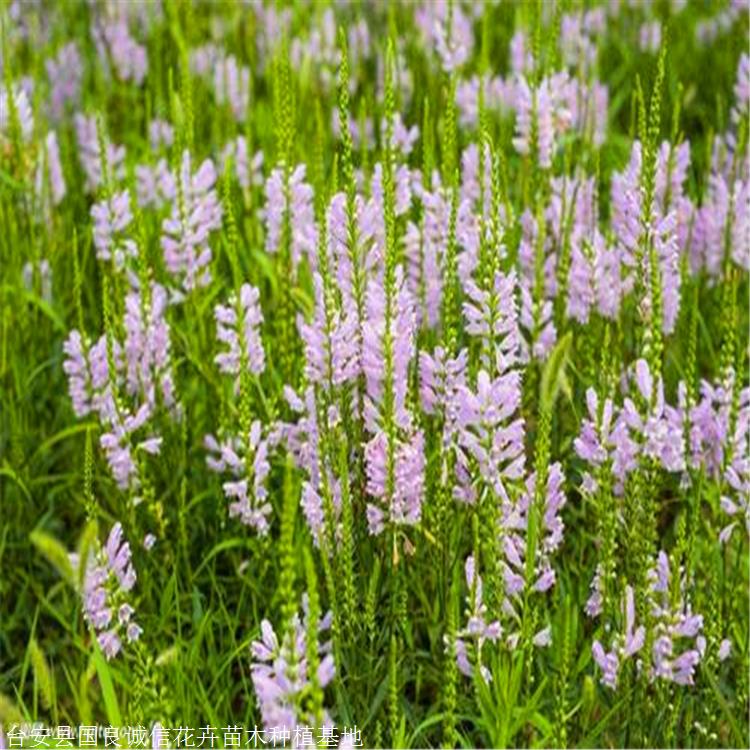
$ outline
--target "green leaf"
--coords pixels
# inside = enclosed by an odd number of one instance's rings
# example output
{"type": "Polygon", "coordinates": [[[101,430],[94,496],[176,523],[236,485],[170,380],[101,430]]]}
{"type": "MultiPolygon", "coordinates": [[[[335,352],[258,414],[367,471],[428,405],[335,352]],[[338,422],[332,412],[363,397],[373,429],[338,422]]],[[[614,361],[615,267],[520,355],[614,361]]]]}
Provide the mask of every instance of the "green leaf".
{"type": "Polygon", "coordinates": [[[98,427],[98,423],[94,422],[87,422],[73,425],[59,431],[39,444],[33,455],[35,457],[45,455],[52,446],[61,441],[92,428],[98,427]]]}
{"type": "Polygon", "coordinates": [[[10,295],[14,294],[20,296],[28,303],[38,308],[50,321],[55,329],[59,332],[63,334],[67,332],[67,328],[63,319],[51,304],[34,293],[23,287],[18,287],[8,284],[2,286],[2,291],[10,295]]]}
{"type": "Polygon", "coordinates": [[[542,410],[551,411],[561,390],[566,393],[570,393],[570,387],[567,381],[566,374],[572,341],[572,334],[569,330],[557,343],[546,363],[542,375],[540,387],[540,399],[542,410]]]}
{"type": "Polygon", "coordinates": [[[301,288],[296,287],[291,290],[291,296],[295,304],[296,308],[301,310],[307,319],[312,314],[313,304],[313,300],[310,294],[301,288]]]}
{"type": "Polygon", "coordinates": [[[576,744],[580,747],[587,747],[600,745],[603,743],[597,743],[597,739],[606,728],[608,724],[625,703],[630,700],[631,690],[621,697],[603,717],[593,726],[585,737],[576,744]]]}
{"type": "Polygon", "coordinates": [[[193,624],[196,626],[202,621],[204,613],[202,604],[200,591],[194,587],[192,591],[192,616],[193,624]]]}
{"type": "Polygon", "coordinates": [[[28,501],[32,503],[33,498],[25,484],[12,467],[5,465],[0,470],[0,477],[5,476],[14,482],[21,490],[28,501]]]}
{"type": "Polygon", "coordinates": [[[714,677],[709,670],[704,670],[703,674],[706,676],[716,697],[718,703],[726,719],[732,730],[733,737],[738,747],[744,746],[747,741],[747,735],[743,736],[743,731],[740,727],[736,719],[736,714],[729,705],[725,697],[722,693],[714,677]]]}
{"type": "Polygon", "coordinates": [[[109,667],[97,642],[94,643],[94,651],[92,655],[102,692],[106,714],[109,724],[117,727],[122,726],[122,721],[119,707],[109,667]]]}

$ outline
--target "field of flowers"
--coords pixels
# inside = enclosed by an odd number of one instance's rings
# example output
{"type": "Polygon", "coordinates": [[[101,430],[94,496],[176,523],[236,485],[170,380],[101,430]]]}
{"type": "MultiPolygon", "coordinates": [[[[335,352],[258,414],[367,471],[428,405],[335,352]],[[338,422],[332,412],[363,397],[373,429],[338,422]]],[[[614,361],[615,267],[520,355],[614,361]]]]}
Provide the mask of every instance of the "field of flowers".
{"type": "Polygon", "coordinates": [[[750,4],[745,0],[276,2],[2,0],[0,27],[0,747],[92,747],[749,747],[750,389],[748,382],[748,273],[750,269],[750,4]]]}

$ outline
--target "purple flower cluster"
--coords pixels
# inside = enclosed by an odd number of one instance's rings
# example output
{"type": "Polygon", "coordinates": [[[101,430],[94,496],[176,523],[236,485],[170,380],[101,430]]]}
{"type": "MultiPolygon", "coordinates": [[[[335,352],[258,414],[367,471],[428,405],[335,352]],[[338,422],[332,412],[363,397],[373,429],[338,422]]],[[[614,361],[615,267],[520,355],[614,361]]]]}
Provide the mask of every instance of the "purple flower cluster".
{"type": "Polygon", "coordinates": [[[624,633],[616,633],[612,639],[610,651],[606,651],[601,642],[597,638],[592,644],[592,654],[595,661],[602,673],[601,683],[613,690],[617,687],[618,677],[624,661],[638,653],[644,646],[646,633],[644,625],[636,626],[636,617],[634,592],[631,586],[626,586],[624,597],[624,633]]]}
{"type": "MultiPolygon", "coordinates": [[[[616,490],[620,491],[628,475],[637,468],[641,459],[650,458],[668,472],[682,472],[686,468],[683,413],[665,402],[663,379],[654,380],[646,361],[641,359],[636,362],[634,370],[635,397],[626,396],[622,407],[617,410],[611,399],[606,399],[600,407],[598,395],[591,388],[587,393],[588,416],[582,423],[581,431],[573,444],[578,456],[595,468],[609,460],[618,483],[616,490]]],[[[597,491],[596,480],[587,472],[584,476],[584,490],[590,492],[597,491]]]]}
{"type": "Polygon", "coordinates": [[[408,372],[413,357],[416,322],[413,302],[400,266],[396,269],[394,299],[389,321],[386,314],[386,292],[381,281],[373,277],[368,284],[366,299],[367,316],[364,322],[362,368],[366,382],[365,424],[372,436],[365,447],[368,494],[379,502],[367,504],[367,517],[370,534],[380,534],[388,523],[413,525],[420,520],[424,483],[424,438],[421,430],[416,429],[407,404],[408,372]],[[386,382],[386,343],[388,339],[392,348],[390,355],[391,371],[390,383],[386,382]],[[384,414],[383,409],[386,387],[393,388],[388,397],[392,410],[392,415],[384,414]],[[391,418],[392,423],[382,421],[391,418]]]}
{"type": "Polygon", "coordinates": [[[680,685],[692,685],[694,680],[694,670],[704,655],[706,647],[706,639],[702,634],[703,616],[692,612],[689,602],[685,600],[685,590],[684,581],[680,580],[680,601],[675,604],[671,583],[671,574],[669,558],[662,549],[658,555],[655,566],[649,573],[651,581],[652,613],[655,620],[653,637],[651,678],[665,679],[680,685]]]}
{"type": "Polygon", "coordinates": [[[574,69],[580,67],[587,72],[594,68],[598,53],[597,45],[606,29],[607,21],[604,8],[598,7],[583,11],[567,13],[562,16],[560,27],[560,48],[565,65],[574,69]]]}
{"type": "MultiPolygon", "coordinates": [[[[110,414],[106,415],[106,431],[100,436],[100,443],[115,480],[120,489],[136,492],[141,484],[137,459],[133,453],[134,434],[146,426],[154,411],[149,402],[143,402],[134,412],[114,404],[110,414]]],[[[161,449],[162,437],[151,434],[142,439],[135,439],[135,449],[150,455],[158,455],[161,449]]],[[[139,499],[134,496],[133,501],[136,505],[139,499]]]]}
{"type": "MultiPolygon", "coordinates": [[[[511,41],[511,75],[504,79],[500,76],[487,77],[482,81],[476,76],[460,81],[457,87],[456,99],[461,125],[474,127],[478,121],[479,86],[483,82],[485,108],[503,113],[514,112],[516,116],[516,136],[513,142],[516,149],[523,156],[531,153],[533,131],[540,167],[550,168],[559,137],[572,130],[598,149],[605,141],[609,100],[608,88],[590,75],[583,78],[572,76],[565,70],[560,71],[534,85],[530,81],[533,64],[524,33],[518,30],[511,41]]],[[[590,56],[595,49],[591,37],[583,31],[581,24],[589,24],[594,29],[597,10],[586,13],[591,19],[570,14],[563,17],[561,43],[563,54],[590,56]]],[[[592,61],[583,60],[584,68],[570,59],[565,62],[577,75],[592,61]]]]}
{"type": "MultiPolygon", "coordinates": [[[[408,222],[404,239],[405,254],[407,259],[408,281],[409,288],[414,298],[419,301],[420,318],[433,328],[438,325],[443,293],[443,268],[450,222],[451,194],[439,184],[439,176],[435,173],[431,186],[416,183],[414,193],[422,205],[423,217],[421,223],[408,222]]],[[[475,215],[471,209],[469,197],[460,200],[456,221],[456,233],[462,252],[459,262],[459,269],[463,277],[468,276],[475,265],[479,242],[479,233],[475,215]]]]}
{"type": "MultiPolygon", "coordinates": [[[[393,177],[395,194],[395,216],[400,217],[407,213],[411,205],[415,186],[419,183],[418,171],[410,169],[408,165],[402,163],[395,166],[393,177]]],[[[377,218],[375,228],[378,233],[378,244],[381,256],[384,245],[385,231],[382,220],[383,212],[383,165],[379,162],[374,165],[370,185],[372,200],[371,205],[377,218]]]]}
{"type": "Polygon", "coordinates": [[[121,270],[125,267],[127,259],[137,257],[138,249],[135,242],[126,235],[133,218],[130,203],[130,194],[126,189],[94,204],[91,208],[94,240],[98,260],[111,261],[116,269],[121,270]]]}
{"type": "Polygon", "coordinates": [[[738,66],[736,82],[734,87],[735,103],[735,107],[733,113],[733,119],[738,120],[750,110],[750,55],[746,52],[741,54],[738,66]]]}
{"type": "Polygon", "coordinates": [[[478,475],[500,501],[507,501],[517,493],[509,487],[519,488],[524,478],[525,458],[523,442],[524,422],[520,415],[521,393],[521,374],[517,368],[520,352],[520,338],[516,300],[516,275],[497,273],[489,290],[484,290],[471,279],[464,284],[467,297],[463,307],[467,333],[483,341],[482,366],[476,377],[476,389],[453,375],[452,393],[453,403],[445,411],[456,418],[447,426],[456,433],[456,468],[461,498],[473,502],[475,490],[468,481],[469,477],[478,475]]]}
{"type": "Polygon", "coordinates": [[[163,147],[171,147],[174,141],[174,130],[171,124],[165,120],[157,118],[150,121],[148,130],[149,136],[149,142],[152,150],[157,151],[163,147]]]}
{"type": "Polygon", "coordinates": [[[445,446],[454,451],[457,484],[453,487],[456,498],[466,502],[474,502],[477,495],[477,478],[502,502],[512,502],[520,491],[525,477],[524,422],[520,415],[521,393],[520,372],[517,368],[520,358],[521,345],[515,296],[517,285],[515,274],[496,273],[491,289],[486,291],[470,278],[466,283],[467,298],[463,306],[467,332],[483,341],[482,366],[476,377],[476,388],[472,388],[466,377],[467,351],[462,351],[457,358],[449,358],[440,347],[432,354],[420,353],[421,401],[427,414],[437,413],[443,416],[443,439],[445,446]]]}
{"type": "Polygon", "coordinates": [[[667,471],[674,472],[684,471],[685,465],[682,416],[679,410],[665,402],[663,381],[660,377],[655,383],[645,359],[639,359],[635,365],[635,400],[626,397],[617,421],[626,428],[621,433],[621,439],[617,448],[622,459],[621,465],[626,473],[634,467],[633,460],[639,455],[655,460],[667,471]]]}
{"type": "Polygon", "coordinates": [[[415,13],[415,20],[422,32],[425,39],[437,54],[445,71],[450,72],[460,67],[471,56],[474,46],[474,36],[472,28],[472,20],[468,17],[460,4],[454,3],[450,11],[447,0],[434,0],[420,4],[415,13]],[[450,12],[450,24],[447,18],[450,12]]]}
{"type": "Polygon", "coordinates": [[[317,23],[313,20],[308,37],[295,36],[292,42],[290,50],[290,60],[296,69],[308,61],[313,62],[322,81],[328,89],[333,80],[333,72],[338,59],[337,26],[334,12],[331,7],[327,7],[323,13],[319,15],[317,23]]]}
{"type": "MultiPolygon", "coordinates": [[[[309,632],[307,598],[303,597],[304,619],[296,614],[280,641],[270,622],[266,620],[261,621],[261,638],[252,643],[253,662],[251,668],[252,681],[265,730],[284,729],[291,731],[300,725],[317,726],[319,717],[312,716],[306,706],[305,695],[310,689],[312,678],[308,665],[307,637],[309,632]]],[[[319,662],[315,676],[318,687],[325,688],[336,674],[331,641],[318,642],[319,662]]],[[[329,611],[317,624],[317,630],[320,635],[329,629],[332,621],[332,615],[329,611]]],[[[322,727],[332,726],[332,719],[325,710],[322,717],[322,727]]]]}
{"type": "MultiPolygon", "coordinates": [[[[90,346],[85,342],[80,332],[73,329],[62,347],[66,357],[63,368],[68,378],[69,392],[75,414],[80,417],[109,408],[103,403],[109,400],[110,395],[107,391],[109,380],[106,337],[102,336],[94,345],[90,346]]],[[[114,356],[118,357],[120,349],[115,349],[114,356]]]]}
{"type": "Polygon", "coordinates": [[[604,571],[601,563],[599,563],[596,568],[594,576],[590,585],[591,592],[584,608],[587,615],[592,618],[596,618],[601,614],[603,606],[603,580],[604,571]]]}
{"type": "Polygon", "coordinates": [[[289,174],[287,186],[283,168],[279,167],[273,169],[266,181],[264,189],[265,197],[265,206],[263,210],[263,218],[266,230],[266,250],[271,253],[279,252],[283,239],[283,227],[287,212],[291,230],[290,251],[293,264],[296,268],[303,257],[307,258],[314,267],[317,247],[317,229],[315,218],[312,187],[305,181],[306,165],[300,164],[289,174]]]}
{"type": "Polygon", "coordinates": [[[381,281],[375,278],[371,279],[367,287],[366,304],[367,315],[364,327],[364,350],[362,366],[366,381],[368,401],[365,412],[366,425],[372,433],[379,428],[378,412],[384,396],[385,360],[385,338],[387,333],[392,343],[392,379],[395,423],[402,429],[408,429],[411,425],[411,418],[407,407],[408,369],[414,353],[414,341],[416,330],[413,300],[404,281],[402,267],[397,267],[396,272],[394,302],[390,317],[390,330],[386,331],[386,292],[381,281]]]}
{"type": "Polygon", "coordinates": [[[414,525],[420,520],[425,478],[424,436],[420,430],[414,431],[398,441],[394,447],[392,488],[389,488],[389,449],[387,434],[380,429],[370,440],[365,447],[365,455],[367,470],[367,492],[372,498],[377,499],[379,503],[369,503],[367,507],[367,520],[370,533],[376,535],[383,531],[387,523],[414,525]]]}
{"type": "MultiPolygon", "coordinates": [[[[709,477],[716,478],[720,476],[724,466],[724,460],[727,450],[732,448],[729,438],[732,404],[732,383],[728,387],[721,383],[713,384],[704,380],[700,386],[700,398],[687,414],[689,427],[689,463],[692,468],[703,468],[709,477]]],[[[686,412],[686,388],[681,383],[680,394],[680,407],[686,412]]]]}
{"type": "Polygon", "coordinates": [[[52,130],[47,133],[44,145],[45,147],[40,154],[35,175],[35,192],[44,213],[45,219],[49,220],[51,208],[60,205],[66,194],[66,185],[63,173],[56,131],[52,130]]]}
{"type": "MultiPolygon", "coordinates": [[[[481,155],[483,159],[483,174],[480,176],[480,147],[475,143],[470,143],[461,153],[461,182],[460,189],[462,198],[468,200],[473,211],[479,209],[485,217],[489,217],[491,213],[491,192],[490,187],[492,183],[492,154],[489,144],[485,142],[481,155]],[[482,180],[485,187],[483,204],[479,206],[481,194],[481,186],[482,180]]],[[[505,255],[505,248],[500,248],[501,255],[505,255]]]]}
{"type": "Polygon", "coordinates": [[[166,265],[171,274],[178,277],[185,291],[190,291],[209,282],[210,274],[208,267],[212,257],[209,239],[210,234],[221,226],[222,209],[214,189],[216,173],[212,160],[205,160],[194,174],[190,152],[183,152],[178,178],[177,193],[169,216],[163,220],[161,243],[166,265]]]}
{"type": "MultiPolygon", "coordinates": [[[[467,625],[457,633],[455,644],[457,664],[461,672],[468,677],[472,676],[477,665],[484,682],[489,683],[492,678],[490,671],[482,662],[482,649],[486,643],[504,643],[510,650],[517,647],[520,637],[520,616],[514,603],[519,602],[525,584],[523,578],[525,546],[524,534],[526,529],[529,506],[534,490],[533,474],[528,483],[528,493],[515,505],[510,502],[502,504],[502,537],[504,548],[504,575],[505,595],[502,607],[502,613],[512,627],[506,635],[499,620],[488,621],[488,609],[483,600],[483,579],[476,573],[474,556],[468,556],[465,565],[465,577],[468,590],[466,615],[467,625]]],[[[557,514],[566,500],[561,490],[562,473],[558,464],[552,467],[548,488],[544,518],[544,527],[548,533],[541,547],[542,560],[539,566],[543,571],[532,587],[537,591],[547,591],[554,584],[554,573],[549,565],[549,554],[556,549],[562,538],[562,521],[557,514]]],[[[548,624],[531,637],[535,647],[548,647],[551,643],[551,628],[548,624]]]]}
{"type": "MultiPolygon", "coordinates": [[[[311,386],[307,387],[301,399],[288,385],[284,393],[286,401],[296,418],[296,422],[280,424],[281,437],[294,461],[296,466],[305,473],[301,496],[301,506],[316,545],[319,545],[321,536],[326,527],[326,505],[323,498],[327,495],[330,499],[334,517],[329,521],[336,526],[333,532],[338,533],[338,519],[341,503],[341,486],[331,467],[327,456],[321,449],[315,389],[311,386]]],[[[338,421],[338,413],[333,405],[326,416],[328,423],[326,427],[334,430],[338,421]]]]}
{"type": "Polygon", "coordinates": [[[514,147],[521,155],[530,155],[533,144],[536,150],[535,156],[542,168],[547,169],[551,167],[555,149],[555,140],[570,127],[572,118],[565,95],[570,84],[567,73],[560,73],[544,79],[536,87],[530,86],[526,79],[520,79],[516,95],[516,136],[513,140],[514,147]],[[532,145],[532,132],[537,134],[532,145]]]}
{"type": "MultiPolygon", "coordinates": [[[[374,123],[372,118],[364,118],[363,122],[358,121],[350,115],[349,118],[348,127],[354,148],[374,148],[376,143],[375,138],[375,130],[374,123]]],[[[341,137],[341,125],[338,112],[334,110],[332,114],[331,122],[333,135],[339,140],[341,137]]]]}
{"type": "Polygon", "coordinates": [[[49,81],[50,91],[50,99],[49,106],[52,119],[58,122],[62,117],[66,109],[70,104],[74,107],[79,104],[83,74],[83,69],[80,55],[76,42],[70,42],[61,47],[54,58],[49,58],[46,62],[46,69],[49,81]]]}
{"type": "Polygon", "coordinates": [[[533,72],[534,66],[534,60],[530,44],[524,29],[517,29],[511,38],[509,51],[510,55],[510,70],[517,76],[522,76],[533,72]]]}
{"type": "Polygon", "coordinates": [[[459,123],[464,127],[477,127],[479,115],[479,93],[480,85],[484,84],[484,105],[487,110],[505,114],[513,109],[515,90],[515,81],[511,78],[505,80],[499,76],[481,78],[476,75],[458,82],[456,92],[456,103],[459,114],[459,123]]]}
{"type": "Polygon", "coordinates": [[[450,436],[455,432],[458,421],[458,412],[460,405],[460,394],[466,383],[466,372],[468,361],[468,353],[464,348],[456,358],[448,357],[443,347],[437,347],[433,353],[420,352],[420,397],[423,410],[428,415],[439,415],[445,419],[447,432],[450,436]]]}
{"type": "Polygon", "coordinates": [[[501,504],[501,532],[504,556],[503,569],[506,596],[503,606],[507,614],[516,615],[514,603],[518,601],[526,586],[525,576],[529,517],[538,502],[543,503],[539,508],[541,533],[537,545],[533,575],[532,587],[535,592],[546,592],[555,584],[556,576],[551,563],[551,556],[559,547],[562,542],[564,527],[560,512],[567,501],[563,489],[564,475],[559,463],[550,464],[545,488],[540,501],[537,497],[536,473],[531,473],[526,481],[525,490],[516,501],[503,500],[501,504]]]}
{"type": "Polygon", "coordinates": [[[169,332],[163,317],[165,301],[162,288],[153,286],[154,303],[143,319],[138,294],[129,297],[129,309],[126,313],[126,336],[124,344],[112,339],[112,359],[115,371],[110,373],[107,339],[106,334],[90,346],[76,329],[71,331],[64,345],[66,357],[63,368],[68,378],[69,391],[75,413],[80,417],[96,413],[104,429],[100,443],[118,487],[133,494],[133,503],[139,502],[134,494],[141,485],[138,457],[134,452],[155,455],[160,453],[162,438],[152,432],[143,437],[136,437],[136,433],[142,432],[156,412],[157,386],[164,405],[174,409],[173,383],[169,361],[169,332]],[[127,393],[132,397],[132,407],[116,394],[124,380],[127,393]]]}
{"type": "MultiPolygon", "coordinates": [[[[373,273],[378,258],[375,249],[378,233],[382,231],[380,208],[373,197],[367,200],[360,194],[356,195],[354,213],[354,228],[355,234],[353,240],[360,251],[360,268],[354,268],[349,253],[348,224],[346,210],[346,194],[339,192],[331,198],[327,212],[327,224],[328,250],[332,264],[335,268],[335,278],[342,296],[342,309],[356,309],[357,301],[354,297],[354,278],[356,273],[362,273],[366,279],[373,273]]],[[[357,354],[361,359],[361,351],[357,354]]]]}
{"type": "Polygon", "coordinates": [[[126,297],[124,318],[125,338],[123,346],[126,388],[129,395],[142,397],[153,408],[156,404],[156,398],[160,397],[164,405],[170,409],[175,408],[175,384],[171,366],[169,326],[165,316],[168,303],[167,291],[160,284],[152,283],[149,292],[149,305],[145,304],[142,293],[136,290],[129,292],[126,297]]]}
{"type": "MultiPolygon", "coordinates": [[[[327,7],[320,13],[312,16],[306,25],[308,33],[302,30],[292,37],[290,48],[290,61],[295,69],[309,69],[323,91],[329,93],[333,90],[336,82],[336,71],[340,53],[336,13],[333,7],[327,7]]],[[[371,57],[373,47],[370,30],[366,21],[351,15],[341,28],[346,32],[348,53],[352,71],[356,73],[366,59],[371,57]]],[[[279,18],[267,9],[262,14],[258,5],[258,15],[263,15],[263,21],[273,29],[274,37],[278,35],[279,18]]],[[[355,80],[350,79],[350,93],[354,93],[356,86],[355,80]]],[[[288,8],[282,23],[289,27],[288,8]]],[[[380,57],[375,60],[380,63],[380,57]]]]}
{"type": "Polygon", "coordinates": [[[305,347],[305,373],[309,381],[323,387],[338,386],[355,379],[361,370],[357,348],[357,329],[358,325],[356,309],[352,307],[328,310],[321,275],[316,272],[313,278],[315,293],[315,306],[312,320],[308,323],[301,316],[298,320],[298,328],[305,347]]]}
{"type": "Polygon", "coordinates": [[[650,21],[645,23],[640,27],[639,36],[639,44],[642,51],[654,54],[658,52],[661,45],[661,24],[657,21],[650,21]]]}
{"type": "Polygon", "coordinates": [[[257,187],[263,184],[262,170],[264,159],[263,151],[258,151],[251,157],[248,151],[247,139],[243,136],[239,136],[235,139],[228,142],[222,151],[221,161],[225,168],[228,160],[232,159],[237,180],[244,191],[248,191],[253,187],[257,187]]]}
{"type": "MultiPolygon", "coordinates": [[[[86,177],[85,187],[88,193],[93,193],[102,186],[105,178],[99,136],[95,117],[89,117],[77,112],[74,119],[80,162],[86,177]]],[[[124,176],[125,147],[114,145],[104,138],[104,145],[107,171],[109,179],[121,180],[124,176]]]]}
{"type": "MultiPolygon", "coordinates": [[[[393,130],[392,137],[392,146],[395,152],[405,157],[411,153],[415,144],[419,137],[419,128],[415,125],[407,128],[399,112],[394,115],[392,126],[393,130]]],[[[381,121],[381,132],[383,139],[386,131],[386,120],[381,121]]]]}
{"type": "Polygon", "coordinates": [[[708,189],[695,217],[694,238],[691,247],[691,264],[696,271],[703,267],[713,276],[720,276],[727,252],[734,263],[745,271],[750,270],[750,164],[734,178],[732,183],[730,176],[717,171],[710,176],[708,189]],[[727,234],[730,242],[727,248],[727,234]]]}
{"type": "Polygon", "coordinates": [[[502,634],[502,628],[498,620],[487,623],[487,607],[483,600],[483,588],[482,579],[475,569],[475,561],[473,556],[469,556],[465,563],[465,576],[468,589],[466,618],[467,616],[467,626],[457,633],[455,644],[456,657],[459,670],[468,677],[472,676],[474,672],[472,661],[479,666],[480,673],[485,682],[489,683],[492,678],[490,671],[482,662],[482,648],[487,641],[492,642],[498,641],[502,634]]]}
{"type": "Polygon", "coordinates": [[[25,143],[31,140],[34,128],[34,119],[28,93],[20,86],[16,85],[12,87],[4,86],[0,89],[0,135],[10,136],[11,116],[10,112],[11,108],[9,96],[13,98],[20,131],[21,138],[25,143]]]}
{"type": "Polygon", "coordinates": [[[708,45],[712,43],[721,36],[727,33],[738,20],[743,19],[741,22],[744,23],[742,12],[747,10],[747,4],[746,0],[735,0],[727,6],[721,7],[718,12],[712,15],[701,19],[696,23],[695,30],[696,41],[701,45],[708,45]]]}
{"type": "Polygon", "coordinates": [[[144,80],[148,67],[148,61],[146,49],[143,45],[138,44],[131,34],[126,17],[121,17],[92,26],[92,33],[102,64],[107,68],[111,62],[118,78],[123,81],[130,81],[140,86],[144,80]]]}
{"type": "Polygon", "coordinates": [[[464,286],[466,297],[463,306],[463,312],[466,323],[465,330],[470,335],[484,341],[492,342],[491,352],[484,351],[483,366],[487,368],[496,368],[498,372],[505,373],[517,366],[520,358],[521,344],[517,307],[517,278],[515,272],[504,274],[498,271],[494,277],[494,282],[488,290],[481,289],[473,279],[468,279],[464,286]]]}
{"type": "Polygon", "coordinates": [[[22,272],[22,276],[24,287],[28,290],[33,292],[36,288],[40,293],[42,299],[49,303],[52,303],[52,275],[50,263],[47,259],[42,259],[35,263],[29,262],[25,263],[22,272]],[[37,277],[39,281],[38,288],[36,284],[37,277]]]}
{"type": "Polygon", "coordinates": [[[55,131],[50,131],[46,138],[46,148],[47,168],[52,202],[54,206],[58,206],[62,201],[66,193],[66,187],[60,157],[59,147],[55,131]]]}
{"type": "MultiPolygon", "coordinates": [[[[680,288],[679,247],[677,229],[677,209],[660,203],[656,199],[645,233],[643,227],[642,146],[637,140],[633,145],[630,161],[625,171],[613,175],[612,186],[612,225],[617,241],[623,270],[626,275],[626,289],[630,290],[634,283],[634,275],[649,279],[649,256],[643,249],[649,245],[653,246],[659,261],[663,302],[663,329],[666,334],[673,332],[676,323],[680,300],[679,292],[680,288]]],[[[665,170],[668,162],[667,153],[663,149],[657,167],[659,171],[665,170]]],[[[685,173],[685,168],[675,170],[673,181],[685,173]]],[[[665,177],[657,174],[657,184],[667,185],[665,177]]],[[[650,310],[652,304],[649,291],[644,301],[650,310]]],[[[684,150],[678,160],[684,160],[684,150]]]]}
{"type": "Polygon", "coordinates": [[[265,435],[260,421],[254,420],[246,437],[236,436],[228,436],[220,442],[212,435],[205,435],[204,444],[209,454],[206,459],[207,466],[214,472],[231,474],[232,478],[222,484],[225,497],[230,501],[229,512],[231,517],[238,517],[243,524],[255,529],[260,535],[265,535],[269,529],[268,518],[272,511],[266,484],[270,471],[269,454],[277,439],[273,434],[265,435]]]}
{"type": "Polygon", "coordinates": [[[246,283],[241,286],[238,300],[233,294],[227,305],[217,305],[214,310],[217,327],[217,339],[229,348],[215,356],[215,361],[222,373],[235,375],[238,388],[241,365],[255,375],[262,373],[265,368],[265,355],[260,333],[260,328],[263,318],[259,300],[259,293],[258,289],[246,283]]]}
{"type": "Polygon", "coordinates": [[[502,501],[510,501],[508,484],[522,480],[525,466],[523,417],[518,416],[521,401],[520,372],[511,370],[491,380],[487,372],[481,370],[478,375],[476,391],[464,385],[460,388],[457,416],[458,443],[460,447],[458,464],[468,468],[470,460],[474,462],[482,479],[502,501]]]}
{"type": "Polygon", "coordinates": [[[750,537],[750,389],[744,388],[741,393],[734,434],[731,440],[731,458],[724,472],[725,486],[726,490],[721,499],[721,509],[732,518],[738,517],[722,529],[719,538],[722,543],[726,543],[744,515],[745,531],[750,537]]]}
{"type": "MultiPolygon", "coordinates": [[[[614,406],[610,398],[605,399],[600,408],[599,398],[594,388],[589,388],[586,393],[586,398],[588,417],[582,421],[580,433],[574,441],[574,447],[576,454],[594,469],[601,466],[608,461],[614,460],[615,454],[615,440],[619,439],[613,430],[614,406]]],[[[598,489],[592,474],[585,472],[582,487],[584,491],[592,493],[598,489]]]]}
{"type": "Polygon", "coordinates": [[[137,165],[135,169],[137,203],[140,208],[152,208],[159,210],[176,200],[177,188],[175,176],[171,171],[166,159],[162,158],[153,166],[142,164],[137,165]]]}
{"type": "MultiPolygon", "coordinates": [[[[137,641],[143,632],[133,617],[135,610],[127,600],[136,582],[136,574],[131,561],[131,551],[128,542],[124,540],[122,526],[118,521],[111,530],[105,547],[91,553],[85,564],[82,592],[84,617],[97,636],[98,642],[108,661],[118,655],[123,647],[123,639],[130,643],[137,641]]],[[[76,567],[85,563],[76,556],[71,556],[76,567]]]]}
{"type": "Polygon", "coordinates": [[[251,74],[248,67],[240,63],[234,55],[227,55],[222,48],[212,43],[208,43],[190,50],[189,64],[192,72],[203,80],[211,91],[217,104],[228,108],[236,122],[244,123],[250,111],[251,74]]]}
{"type": "MultiPolygon", "coordinates": [[[[464,448],[459,446],[459,417],[463,409],[464,391],[466,387],[466,373],[468,362],[468,353],[464,348],[456,358],[448,357],[443,347],[437,347],[432,355],[426,352],[420,354],[420,396],[424,413],[441,417],[443,423],[442,442],[446,457],[451,453],[455,458],[454,467],[455,481],[453,488],[453,497],[463,503],[472,504],[476,501],[477,491],[471,478],[469,457],[464,448]]],[[[450,481],[445,464],[441,469],[441,478],[450,481]]]]}
{"type": "Polygon", "coordinates": [[[240,64],[234,56],[230,55],[218,61],[214,68],[214,91],[216,100],[219,105],[228,105],[236,122],[244,122],[248,113],[249,107],[250,81],[250,71],[248,67],[240,64]]]}
{"type": "Polygon", "coordinates": [[[553,301],[557,288],[555,274],[557,257],[550,243],[545,243],[543,250],[544,255],[543,270],[544,281],[538,295],[536,288],[536,257],[537,239],[540,228],[528,208],[521,216],[522,237],[519,247],[519,260],[521,275],[519,279],[520,295],[520,326],[523,332],[522,347],[524,360],[545,358],[553,348],[557,339],[557,332],[553,317],[553,301]]]}

